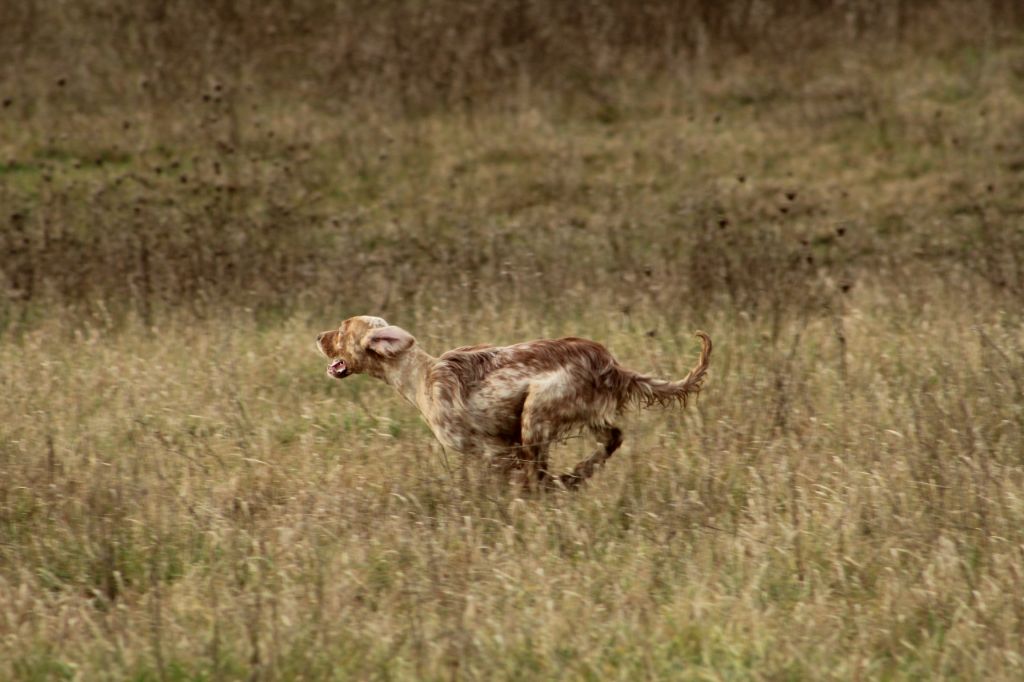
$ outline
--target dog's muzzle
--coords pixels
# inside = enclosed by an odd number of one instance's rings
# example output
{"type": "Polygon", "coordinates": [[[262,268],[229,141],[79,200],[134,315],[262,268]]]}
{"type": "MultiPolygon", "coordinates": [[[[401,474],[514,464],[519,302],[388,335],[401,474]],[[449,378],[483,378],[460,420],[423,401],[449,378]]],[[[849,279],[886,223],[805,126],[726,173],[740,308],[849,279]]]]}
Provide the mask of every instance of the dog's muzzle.
{"type": "Polygon", "coordinates": [[[327,370],[327,374],[332,377],[339,379],[345,378],[351,374],[351,371],[343,359],[335,359],[329,366],[327,370]]]}

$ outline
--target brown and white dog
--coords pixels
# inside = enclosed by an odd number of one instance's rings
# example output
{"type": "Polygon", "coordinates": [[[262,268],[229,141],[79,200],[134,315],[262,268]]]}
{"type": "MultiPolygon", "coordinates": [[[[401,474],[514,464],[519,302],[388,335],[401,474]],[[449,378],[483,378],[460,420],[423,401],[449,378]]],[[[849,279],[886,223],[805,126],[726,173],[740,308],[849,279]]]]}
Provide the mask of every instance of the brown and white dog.
{"type": "Polygon", "coordinates": [[[317,348],[332,361],[326,373],[340,379],[353,374],[368,374],[385,381],[419,409],[441,445],[464,454],[486,456],[506,474],[529,486],[557,482],[569,489],[577,488],[622,444],[622,433],[613,421],[628,406],[686,404],[688,397],[699,392],[708,368],[713,343],[707,333],[697,331],[702,347],[697,365],[681,381],[668,381],[645,376],[622,367],[605,347],[593,341],[574,337],[534,341],[501,347],[482,345],[457,348],[434,358],[421,348],[410,333],[375,316],[359,316],[346,319],[339,328],[317,335],[317,348]],[[590,457],[578,463],[572,471],[553,479],[547,471],[549,445],[583,428],[592,431],[602,444],[590,457]]]}

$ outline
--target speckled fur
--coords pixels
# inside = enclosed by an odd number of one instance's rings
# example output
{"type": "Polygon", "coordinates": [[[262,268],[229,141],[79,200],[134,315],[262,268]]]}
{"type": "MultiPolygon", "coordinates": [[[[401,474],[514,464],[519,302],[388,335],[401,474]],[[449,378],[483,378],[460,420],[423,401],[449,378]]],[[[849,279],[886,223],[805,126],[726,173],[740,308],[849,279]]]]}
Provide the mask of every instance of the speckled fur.
{"type": "Polygon", "coordinates": [[[328,370],[332,376],[365,373],[385,381],[420,410],[441,445],[466,454],[483,456],[505,474],[527,486],[557,484],[572,489],[583,483],[612,455],[622,442],[622,431],[613,424],[618,415],[631,404],[640,406],[681,404],[700,391],[707,372],[712,346],[709,335],[697,331],[702,347],[697,365],[680,382],[650,378],[622,367],[602,344],[575,337],[540,340],[500,347],[485,345],[457,348],[434,358],[423,350],[409,333],[377,317],[360,316],[346,319],[338,329],[318,334],[317,347],[326,357],[344,362],[345,373],[328,370]],[[584,428],[597,435],[601,447],[569,472],[553,478],[547,469],[550,444],[584,428]]]}

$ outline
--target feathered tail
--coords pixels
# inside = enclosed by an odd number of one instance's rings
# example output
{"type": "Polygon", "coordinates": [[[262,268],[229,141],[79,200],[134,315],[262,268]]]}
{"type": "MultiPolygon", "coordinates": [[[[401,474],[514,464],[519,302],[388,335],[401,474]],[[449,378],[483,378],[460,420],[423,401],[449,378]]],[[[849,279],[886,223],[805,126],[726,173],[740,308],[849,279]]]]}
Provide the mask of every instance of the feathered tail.
{"type": "Polygon", "coordinates": [[[631,377],[627,385],[628,401],[644,407],[656,404],[667,406],[674,402],[680,403],[685,407],[690,396],[699,393],[706,375],[712,350],[712,341],[708,334],[700,330],[694,334],[700,338],[702,347],[698,362],[681,381],[668,381],[635,374],[631,377]]]}

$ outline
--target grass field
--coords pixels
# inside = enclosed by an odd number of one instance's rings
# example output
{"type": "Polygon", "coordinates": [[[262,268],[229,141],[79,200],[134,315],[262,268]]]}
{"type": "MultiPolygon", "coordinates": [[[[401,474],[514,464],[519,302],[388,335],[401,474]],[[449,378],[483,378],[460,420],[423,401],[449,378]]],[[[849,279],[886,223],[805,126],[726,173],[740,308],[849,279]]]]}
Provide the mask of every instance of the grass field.
{"type": "MultiPolygon", "coordinates": [[[[1024,41],[1013,31],[979,40],[822,49],[771,61],[736,56],[674,78],[624,70],[623,78],[523,83],[487,104],[426,106],[422,91],[408,106],[284,96],[231,65],[197,80],[173,106],[140,90],[118,104],[98,76],[41,66],[0,96],[0,271],[0,680],[622,679],[1021,679],[1024,667],[1024,41]],[[419,416],[390,389],[364,376],[332,382],[312,344],[316,333],[360,313],[380,314],[410,330],[428,350],[573,334],[603,341],[629,368],[680,378],[697,358],[696,328],[715,339],[711,378],[696,405],[628,414],[625,445],[581,493],[531,496],[493,484],[473,462],[439,448],[419,416]]],[[[556,465],[569,468],[592,445],[576,438],[555,451],[556,465]]]]}

